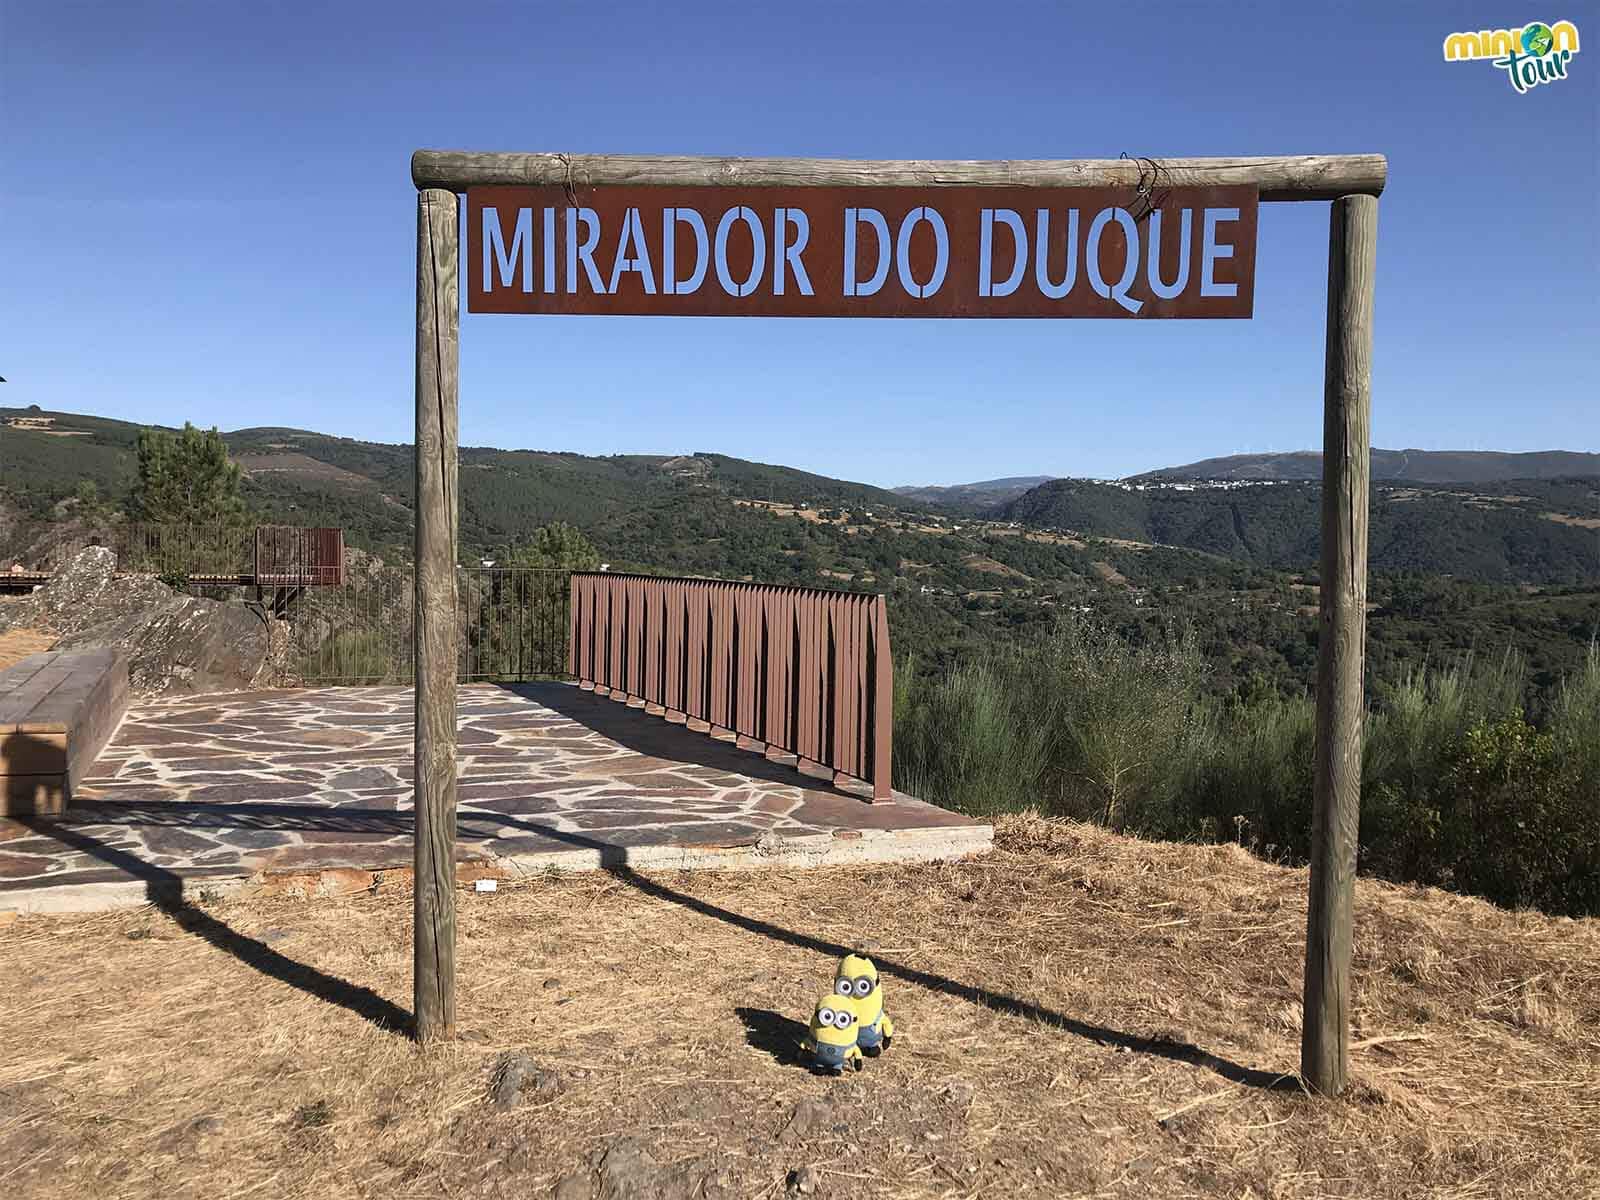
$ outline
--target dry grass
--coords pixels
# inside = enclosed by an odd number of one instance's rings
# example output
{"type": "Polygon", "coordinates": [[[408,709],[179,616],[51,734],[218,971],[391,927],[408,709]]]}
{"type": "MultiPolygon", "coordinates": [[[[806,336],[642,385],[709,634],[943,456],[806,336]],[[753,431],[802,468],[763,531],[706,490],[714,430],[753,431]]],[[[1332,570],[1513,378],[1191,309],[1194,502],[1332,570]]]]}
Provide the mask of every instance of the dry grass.
{"type": "Polygon", "coordinates": [[[599,1194],[598,1153],[628,1136],[661,1166],[643,1192],[624,1187],[625,1148],[608,1162],[614,1196],[779,1197],[792,1170],[818,1168],[821,1196],[1583,1196],[1600,1192],[1600,923],[1507,913],[1467,898],[1363,882],[1359,889],[1352,1089],[1335,1103],[1260,1085],[1296,1066],[1305,877],[1233,849],[1137,843],[1092,828],[1022,817],[1003,821],[992,856],[952,865],[682,875],[549,877],[487,895],[462,894],[460,909],[460,1041],[425,1053],[327,996],[366,988],[399,1005],[408,1002],[410,902],[402,890],[343,901],[255,900],[216,905],[183,920],[152,910],[78,918],[26,918],[0,930],[0,1019],[10,1049],[0,1068],[0,1194],[20,1196],[530,1196],[599,1194]],[[794,1066],[792,1039],[831,970],[829,946],[869,942],[902,1036],[859,1077],[827,1081],[794,1066]],[[485,1102],[498,1053],[523,1049],[560,1077],[560,1089],[505,1113],[485,1102]]]}
{"type": "Polygon", "coordinates": [[[56,635],[35,629],[14,629],[0,632],[0,671],[29,656],[49,649],[55,643],[56,635]]]}

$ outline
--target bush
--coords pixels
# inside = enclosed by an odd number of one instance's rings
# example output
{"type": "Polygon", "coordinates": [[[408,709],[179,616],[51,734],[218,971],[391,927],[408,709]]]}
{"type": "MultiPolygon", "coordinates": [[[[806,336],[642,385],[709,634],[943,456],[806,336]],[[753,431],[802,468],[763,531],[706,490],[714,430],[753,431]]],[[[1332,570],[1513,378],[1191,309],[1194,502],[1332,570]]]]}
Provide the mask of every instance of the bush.
{"type": "Polygon", "coordinates": [[[1456,886],[1510,907],[1533,906],[1560,912],[1590,912],[1599,896],[1594,895],[1597,842],[1593,809],[1586,815],[1576,788],[1572,760],[1561,756],[1555,735],[1537,731],[1518,714],[1476,724],[1452,748],[1438,786],[1442,850],[1456,886]]]}
{"type": "MultiPolygon", "coordinates": [[[[896,785],[931,801],[978,814],[1033,808],[1159,836],[1235,840],[1274,859],[1303,862],[1310,852],[1316,722],[1314,701],[1256,686],[1238,698],[1218,699],[1203,690],[1202,659],[1189,639],[1170,637],[1135,647],[1103,626],[1066,618],[1046,636],[967,660],[930,679],[903,668],[896,683],[896,785]]],[[[1533,905],[1557,912],[1600,915],[1600,650],[1591,645],[1585,664],[1556,688],[1544,729],[1531,725],[1521,705],[1530,688],[1526,664],[1516,655],[1418,669],[1378,698],[1367,719],[1364,743],[1360,865],[1365,873],[1476,892],[1505,905],[1533,905]]]]}
{"type": "Polygon", "coordinates": [[[978,816],[1035,806],[1042,789],[1046,760],[1044,735],[1039,726],[1022,719],[1007,689],[1006,672],[991,660],[960,664],[925,686],[906,668],[897,678],[895,785],[942,805],[978,816]]]}
{"type": "Polygon", "coordinates": [[[1197,649],[1189,639],[1168,639],[1136,647],[1090,623],[1070,619],[1059,623],[1038,653],[1022,658],[1022,678],[1013,693],[1034,712],[1043,714],[1051,751],[1049,766],[1055,810],[1067,815],[1096,820],[1120,831],[1130,827],[1151,832],[1170,831],[1172,809],[1185,783],[1193,753],[1204,741],[1205,714],[1200,692],[1203,664],[1197,649]]]}
{"type": "Polygon", "coordinates": [[[896,785],[935,802],[978,814],[1037,807],[1049,812],[1161,832],[1171,827],[1171,808],[1186,773],[1186,757],[1198,731],[1200,658],[1192,643],[1177,641],[1135,648],[1088,622],[1062,620],[1047,637],[959,664],[927,684],[903,669],[896,709],[896,785]]]}
{"type": "Polygon", "coordinates": [[[1519,709],[1528,676],[1522,658],[1510,653],[1486,664],[1469,654],[1457,665],[1421,668],[1405,675],[1399,685],[1380,694],[1377,707],[1367,717],[1364,742],[1361,828],[1362,868],[1394,880],[1447,885],[1453,873],[1442,839],[1446,831],[1438,782],[1464,735],[1477,723],[1519,709]]]}
{"type": "Polygon", "coordinates": [[[1558,753],[1571,763],[1579,798],[1591,821],[1600,825],[1600,646],[1591,640],[1585,659],[1578,670],[1565,677],[1558,688],[1549,721],[1549,728],[1556,740],[1558,753]]]}
{"type": "Polygon", "coordinates": [[[378,631],[347,631],[333,635],[301,660],[300,669],[303,678],[329,683],[335,682],[345,685],[365,685],[410,682],[407,664],[396,661],[390,639],[378,631]]]}
{"type": "Polygon", "coordinates": [[[1302,859],[1308,855],[1313,791],[1315,708],[1309,697],[1282,697],[1274,691],[1247,703],[1232,703],[1222,708],[1212,724],[1212,736],[1198,749],[1190,775],[1188,791],[1173,830],[1176,836],[1200,836],[1210,840],[1230,837],[1270,858],[1302,859]]]}

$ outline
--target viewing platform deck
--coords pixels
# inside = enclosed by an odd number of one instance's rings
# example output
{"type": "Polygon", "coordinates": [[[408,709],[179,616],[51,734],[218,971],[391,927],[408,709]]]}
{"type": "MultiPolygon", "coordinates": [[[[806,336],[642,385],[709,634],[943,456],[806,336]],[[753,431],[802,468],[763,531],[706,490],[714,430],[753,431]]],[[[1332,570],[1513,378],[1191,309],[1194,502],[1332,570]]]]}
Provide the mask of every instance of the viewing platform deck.
{"type": "MultiPolygon", "coordinates": [[[[361,891],[408,879],[412,863],[413,692],[407,687],[348,687],[207,695],[136,703],[63,816],[0,820],[0,910],[80,911],[136,905],[189,890],[303,890],[307,895],[361,891]]],[[[458,876],[462,880],[523,876],[551,869],[646,867],[680,869],[949,859],[988,849],[991,827],[897,792],[877,804],[798,769],[564,683],[511,685],[465,684],[459,702],[458,876]]]]}

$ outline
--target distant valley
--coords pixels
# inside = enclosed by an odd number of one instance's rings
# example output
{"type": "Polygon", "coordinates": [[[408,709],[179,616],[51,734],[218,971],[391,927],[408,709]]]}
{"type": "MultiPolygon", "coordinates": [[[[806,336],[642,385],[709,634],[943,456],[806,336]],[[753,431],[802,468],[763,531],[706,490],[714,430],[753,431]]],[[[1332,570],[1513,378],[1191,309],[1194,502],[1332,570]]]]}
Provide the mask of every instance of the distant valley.
{"type": "MultiPolygon", "coordinates": [[[[1289,686],[1305,686],[1314,663],[1319,498],[1314,455],[1235,456],[1114,482],[1015,476],[950,487],[886,489],[714,453],[596,456],[549,451],[462,448],[460,538],[463,561],[499,560],[543,524],[564,520],[581,530],[615,569],[888,592],[898,653],[931,663],[950,661],[968,648],[1045,627],[1063,611],[1086,613],[1129,630],[1179,622],[1203,632],[1221,684],[1255,672],[1289,686]]],[[[1547,674],[1570,664],[1600,624],[1600,455],[1464,455],[1376,451],[1371,532],[1373,663],[1378,676],[1431,651],[1515,645],[1547,674]],[[1478,483],[1432,483],[1409,478],[1417,471],[1475,474],[1478,483]],[[1535,473],[1491,483],[1480,477],[1507,470],[1535,473]],[[1547,478],[1574,465],[1588,472],[1547,478]]],[[[0,557],[9,562],[43,558],[118,519],[134,478],[136,425],[88,415],[0,409],[0,557]]],[[[340,525],[353,546],[402,563],[411,553],[412,448],[282,428],[252,428],[224,435],[245,473],[244,496],[262,522],[340,525]]]]}

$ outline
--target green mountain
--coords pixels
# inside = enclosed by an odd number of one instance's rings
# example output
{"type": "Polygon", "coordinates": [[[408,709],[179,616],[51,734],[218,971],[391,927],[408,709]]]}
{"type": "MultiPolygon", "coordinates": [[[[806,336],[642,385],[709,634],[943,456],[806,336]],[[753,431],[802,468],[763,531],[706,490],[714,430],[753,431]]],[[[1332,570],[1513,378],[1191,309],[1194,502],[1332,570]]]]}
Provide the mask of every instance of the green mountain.
{"type": "MultiPolygon", "coordinates": [[[[1600,476],[1561,479],[1504,481],[1486,489],[1455,485],[1422,487],[1383,482],[1374,483],[1369,526],[1369,563],[1374,570],[1428,572],[1487,582],[1565,584],[1600,583],[1600,476]]],[[[1244,484],[1217,487],[1057,480],[1034,489],[997,510],[996,516],[1032,525],[1192,549],[1278,569],[1312,569],[1318,562],[1320,535],[1320,485],[1312,483],[1244,484]]]]}
{"type": "Polygon", "coordinates": [[[1056,477],[1046,475],[1009,477],[952,485],[897,486],[891,490],[898,496],[909,501],[971,511],[978,511],[1005,503],[1056,477]]]}
{"type": "MultiPolygon", "coordinates": [[[[972,563],[987,558],[1025,577],[1054,577],[1065,568],[1035,563],[1011,544],[999,555],[979,544],[1002,523],[1188,550],[1275,570],[1312,570],[1319,559],[1319,491],[1317,483],[1191,485],[1162,480],[1112,483],[1064,479],[1045,481],[966,520],[912,495],[718,454],[590,456],[546,451],[464,447],[461,453],[461,541],[464,556],[492,555],[552,520],[581,527],[608,555],[633,567],[769,578],[785,583],[867,578],[973,591],[998,572],[972,563]],[[922,563],[945,575],[929,584],[922,563]]],[[[1374,484],[1369,553],[1374,570],[1416,571],[1498,583],[1581,584],[1600,582],[1599,476],[1505,481],[1491,486],[1374,484]]],[[[343,526],[353,544],[402,556],[410,545],[413,461],[410,445],[367,442],[294,429],[265,427],[237,430],[224,436],[245,472],[247,499],[267,520],[343,526]]],[[[112,504],[125,496],[133,478],[136,425],[93,416],[0,408],[0,486],[25,513],[45,518],[86,479],[112,504]]],[[[1014,477],[943,490],[992,497],[1030,482],[1014,477]]],[[[1551,467],[1556,456],[1479,455],[1481,471],[1493,463],[1551,467]]],[[[1600,457],[1564,454],[1561,461],[1600,457]]]]}
{"type": "MultiPolygon", "coordinates": [[[[908,503],[886,490],[718,454],[590,456],[542,451],[463,447],[460,456],[462,549],[486,554],[552,521],[565,521],[591,532],[673,504],[692,509],[707,499],[727,508],[732,500],[823,509],[841,505],[903,507],[908,503]]],[[[231,453],[244,469],[246,498],[263,517],[288,523],[344,526],[354,544],[394,552],[410,545],[414,463],[411,445],[368,442],[295,429],[263,427],[225,433],[231,453]]],[[[113,503],[126,496],[134,477],[137,425],[80,414],[0,408],[0,489],[26,512],[42,518],[86,480],[113,503]]]]}
{"type": "MultiPolygon", "coordinates": [[[[1484,483],[1502,480],[1542,479],[1600,475],[1600,454],[1563,451],[1526,452],[1390,450],[1372,449],[1372,479],[1424,483],[1484,483]]],[[[1137,480],[1321,480],[1321,452],[1302,451],[1225,456],[1153,471],[1133,478],[1137,480]]]]}
{"type": "MultiPolygon", "coordinates": [[[[1306,687],[1315,668],[1318,496],[1315,484],[1199,486],[1051,480],[996,508],[973,511],[930,504],[870,486],[716,454],[603,456],[468,446],[460,456],[462,560],[495,559],[549,521],[568,521],[586,534],[613,568],[887,592],[896,654],[931,666],[1049,625],[1063,610],[1092,613],[1134,637],[1176,624],[1195,630],[1223,689],[1262,677],[1288,689],[1306,687]]],[[[1373,501],[1370,645],[1374,679],[1396,678],[1430,654],[1512,646],[1528,656],[1537,678],[1551,680],[1576,660],[1600,627],[1600,480],[1523,480],[1487,488],[1379,484],[1373,501]]],[[[135,425],[89,416],[0,408],[0,564],[37,559],[116,523],[134,475],[135,425]],[[84,482],[94,483],[99,500],[78,496],[84,482]]],[[[264,521],[344,527],[348,543],[398,563],[409,558],[412,539],[412,449],[284,428],[253,428],[224,435],[244,470],[246,499],[264,521]]]]}

